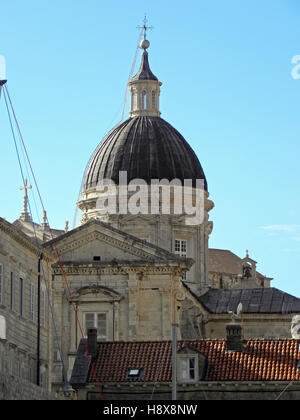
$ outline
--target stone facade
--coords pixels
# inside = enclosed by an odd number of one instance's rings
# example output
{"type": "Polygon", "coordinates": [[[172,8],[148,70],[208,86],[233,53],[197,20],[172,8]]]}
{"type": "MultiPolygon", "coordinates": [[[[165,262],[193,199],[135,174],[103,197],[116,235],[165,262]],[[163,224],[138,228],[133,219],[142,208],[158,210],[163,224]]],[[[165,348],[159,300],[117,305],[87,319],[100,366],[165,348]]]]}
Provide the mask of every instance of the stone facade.
{"type": "MultiPolygon", "coordinates": [[[[273,382],[251,382],[215,381],[213,382],[203,382],[196,384],[183,384],[177,386],[177,399],[182,401],[223,400],[235,400],[239,401],[248,400],[266,400],[275,401],[275,399],[297,401],[300,397],[300,384],[296,383],[272,381],[273,382]]],[[[146,401],[168,401],[172,400],[171,383],[165,384],[154,383],[150,384],[137,384],[132,383],[128,384],[104,384],[102,391],[103,399],[108,401],[121,400],[133,401],[137,400],[146,401]]],[[[93,386],[78,390],[78,400],[100,400],[99,393],[93,386]]]]}
{"type": "MultiPolygon", "coordinates": [[[[235,311],[239,301],[235,300],[234,307],[212,311],[205,304],[205,295],[210,289],[243,291],[270,288],[271,279],[257,272],[256,262],[247,255],[243,260],[227,250],[209,250],[209,237],[214,227],[208,216],[215,205],[209,198],[205,176],[197,157],[180,133],[160,118],[159,102],[161,82],[150,71],[147,49],[150,43],[144,39],[142,46],[144,50],[140,70],[129,84],[131,99],[130,119],[120,124],[108,134],[89,162],[82,185],[81,197],[77,205],[82,212],[81,226],[71,231],[52,230],[61,259],[58,263],[45,212],[42,225],[33,225],[28,213],[27,180],[24,184],[24,210],[20,218],[12,225],[0,218],[0,372],[4,374],[2,396],[7,399],[15,397],[25,378],[30,380],[20,398],[43,397],[43,389],[36,390],[31,383],[38,382],[47,390],[63,390],[62,361],[69,380],[72,373],[80,340],[86,338],[88,329],[97,328],[97,341],[128,342],[166,340],[172,339],[172,324],[179,324],[178,338],[223,338],[230,318],[229,309],[235,311]],[[203,202],[200,206],[204,216],[195,224],[187,223],[188,216],[183,210],[176,212],[175,188],[169,199],[172,210],[164,213],[161,196],[157,203],[158,213],[138,212],[134,214],[120,211],[121,202],[114,214],[104,212],[98,201],[105,198],[105,193],[97,188],[97,183],[106,171],[114,173],[115,168],[134,173],[134,179],[160,174],[162,179],[202,179],[203,202]],[[43,264],[46,280],[41,286],[41,324],[37,323],[37,302],[39,254],[32,239],[36,236],[43,244],[43,264]],[[47,299],[47,293],[53,308],[58,344],[54,338],[47,299]],[[11,377],[18,377],[14,387],[11,377]]],[[[269,384],[263,389],[263,384],[207,383],[179,386],[178,394],[181,399],[227,399],[247,397],[257,399],[264,394],[267,400],[276,394],[277,384],[269,384]]],[[[249,310],[242,314],[243,337],[290,337],[291,319],[298,310],[275,311],[249,310]]],[[[150,390],[155,399],[168,399],[171,391],[169,383],[142,389],[132,384],[128,387],[104,385],[104,394],[110,399],[133,399],[136,391],[148,398],[150,390]]],[[[138,201],[149,204],[151,197],[148,189],[144,196],[140,193],[138,201]]],[[[300,392],[295,385],[284,395],[293,397],[300,392]]],[[[93,389],[86,388],[85,392],[84,399],[93,399],[93,389]]],[[[197,191],[193,183],[190,192],[194,205],[197,191]]],[[[116,195],[121,189],[121,182],[116,189],[116,195]]],[[[148,179],[148,187],[153,182],[148,179]]]]}
{"type": "Polygon", "coordinates": [[[26,380],[15,376],[5,375],[0,373],[0,400],[61,400],[65,400],[65,398],[53,392],[50,392],[46,389],[42,387],[36,385],[26,380]]]}
{"type": "Polygon", "coordinates": [[[265,288],[270,287],[272,278],[263,275],[257,271],[257,262],[250,258],[247,250],[245,258],[239,257],[229,250],[213,249],[209,249],[208,254],[208,261],[209,283],[210,287],[224,289],[242,289],[265,288]]]}
{"type": "Polygon", "coordinates": [[[0,373],[28,380],[33,383],[39,382],[46,390],[50,390],[52,381],[51,373],[52,369],[52,329],[47,300],[47,288],[51,296],[51,264],[54,260],[45,252],[43,256],[43,266],[47,285],[41,277],[40,302],[40,327],[38,327],[38,279],[39,253],[33,241],[11,224],[0,218],[0,343],[0,373]],[[39,356],[39,376],[38,374],[37,360],[39,356]],[[40,336],[38,345],[38,332],[40,336]]]}
{"type": "MultiPolygon", "coordinates": [[[[82,226],[58,238],[56,242],[61,258],[61,264],[53,265],[53,278],[52,283],[55,315],[57,331],[61,341],[64,363],[68,371],[68,378],[71,375],[78,345],[82,336],[86,336],[88,327],[98,327],[98,339],[106,341],[166,340],[172,338],[172,323],[179,322],[182,301],[189,292],[183,288],[180,278],[193,262],[138,239],[99,221],[92,220],[82,226]],[[67,281],[70,294],[65,290],[67,281]]],[[[53,380],[57,387],[61,385],[61,366],[59,361],[54,361],[53,380]]],[[[52,243],[43,245],[51,253],[52,243]]]]}

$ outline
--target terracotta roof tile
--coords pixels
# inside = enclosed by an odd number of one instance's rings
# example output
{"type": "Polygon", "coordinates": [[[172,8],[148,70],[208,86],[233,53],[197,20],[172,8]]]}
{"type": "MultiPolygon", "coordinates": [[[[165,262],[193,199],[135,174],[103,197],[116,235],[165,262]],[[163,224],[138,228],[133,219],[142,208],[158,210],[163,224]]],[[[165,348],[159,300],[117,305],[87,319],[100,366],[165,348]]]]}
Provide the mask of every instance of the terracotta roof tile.
{"type": "MultiPolygon", "coordinates": [[[[204,381],[273,381],[300,380],[300,374],[296,367],[300,354],[298,349],[299,340],[290,339],[266,340],[249,340],[245,342],[246,347],[244,352],[226,352],[226,341],[221,339],[215,340],[195,340],[179,341],[178,349],[186,345],[202,353],[207,357],[208,365],[204,381]]],[[[161,342],[155,341],[153,342],[106,342],[98,344],[99,348],[98,358],[95,363],[95,369],[99,382],[126,382],[131,381],[154,382],[172,382],[172,343],[168,341],[161,342]],[[143,369],[143,376],[139,379],[126,379],[126,374],[130,368],[143,369]]],[[[89,382],[94,382],[90,373],[89,382]]]]}

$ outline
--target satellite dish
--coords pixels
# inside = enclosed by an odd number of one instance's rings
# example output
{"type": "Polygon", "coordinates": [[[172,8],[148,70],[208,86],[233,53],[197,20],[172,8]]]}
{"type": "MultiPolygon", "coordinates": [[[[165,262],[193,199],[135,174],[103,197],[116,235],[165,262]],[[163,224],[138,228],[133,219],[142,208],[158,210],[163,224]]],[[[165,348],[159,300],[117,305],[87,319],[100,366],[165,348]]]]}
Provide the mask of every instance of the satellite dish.
{"type": "Polygon", "coordinates": [[[292,318],[291,333],[293,339],[300,339],[300,315],[297,315],[292,318]]]}
{"type": "Polygon", "coordinates": [[[231,315],[232,321],[230,322],[234,323],[239,321],[240,319],[241,321],[242,309],[242,303],[240,302],[237,308],[237,312],[236,313],[233,311],[229,311],[227,312],[231,315]]]}

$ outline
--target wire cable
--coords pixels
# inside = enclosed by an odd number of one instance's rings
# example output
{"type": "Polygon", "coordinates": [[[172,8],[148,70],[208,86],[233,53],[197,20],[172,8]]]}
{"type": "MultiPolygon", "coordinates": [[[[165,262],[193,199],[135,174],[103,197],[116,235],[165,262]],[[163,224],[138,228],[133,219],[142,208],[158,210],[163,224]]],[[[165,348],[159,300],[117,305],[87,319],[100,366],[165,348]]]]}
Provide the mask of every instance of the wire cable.
{"type": "MultiPolygon", "coordinates": [[[[44,283],[45,283],[48,300],[50,310],[52,318],[52,325],[54,330],[56,341],[57,346],[60,356],[61,363],[62,365],[62,369],[64,380],[66,387],[66,393],[70,399],[70,395],[67,384],[68,383],[66,378],[65,369],[62,357],[61,349],[59,344],[57,331],[56,328],[54,315],[53,310],[50,299],[49,292],[44,271],[43,264],[41,264],[43,275],[44,283]]],[[[5,90],[4,91],[4,98],[8,115],[16,152],[20,170],[24,185],[25,185],[25,179],[23,170],[21,162],[15,134],[10,113],[9,107],[7,102],[5,90]]],[[[29,211],[31,218],[33,228],[35,237],[36,244],[40,260],[42,260],[41,255],[39,242],[37,238],[35,226],[33,221],[30,203],[30,200],[28,200],[29,211]]],[[[26,188],[25,191],[28,199],[28,194],[26,188]]]]}
{"type": "MultiPolygon", "coordinates": [[[[34,182],[40,201],[42,207],[45,214],[45,219],[49,227],[49,230],[53,246],[57,257],[61,272],[62,276],[63,276],[67,291],[76,319],[82,338],[90,364],[91,369],[93,378],[97,386],[101,399],[103,399],[103,396],[101,390],[96,373],[93,361],[88,349],[87,341],[84,335],[83,330],[78,317],[77,309],[72,296],[70,288],[65,271],[64,271],[62,263],[60,256],[48,218],[38,185],[36,179],[28,154],[21,131],[8,90],[6,85],[4,91],[8,98],[9,102],[14,118],[27,160],[34,182]]],[[[21,167],[21,164],[20,160],[18,155],[19,163],[21,167]]],[[[23,170],[22,173],[23,176],[23,170]]]]}

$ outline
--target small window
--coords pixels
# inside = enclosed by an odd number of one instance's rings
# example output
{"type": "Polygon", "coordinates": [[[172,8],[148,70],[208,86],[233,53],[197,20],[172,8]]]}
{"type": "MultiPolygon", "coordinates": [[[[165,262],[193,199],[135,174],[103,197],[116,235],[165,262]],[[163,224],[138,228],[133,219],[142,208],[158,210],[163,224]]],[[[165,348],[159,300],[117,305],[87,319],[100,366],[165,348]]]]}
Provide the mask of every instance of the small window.
{"type": "Polygon", "coordinates": [[[154,91],[152,91],[152,109],[155,110],[156,108],[156,92],[154,91]]]}
{"type": "Polygon", "coordinates": [[[22,376],[22,365],[20,361],[17,362],[17,367],[18,375],[21,379],[22,376]]]}
{"type": "Polygon", "coordinates": [[[187,358],[183,358],[181,361],[181,369],[182,379],[185,381],[191,381],[196,379],[196,358],[194,357],[191,357],[187,358]]]}
{"type": "Polygon", "coordinates": [[[142,110],[146,110],[147,106],[147,94],[145,90],[143,90],[141,94],[141,106],[142,110]]]}
{"type": "Polygon", "coordinates": [[[12,376],[13,376],[13,362],[11,358],[9,361],[9,370],[8,368],[9,372],[9,375],[12,376]]]}
{"type": "Polygon", "coordinates": [[[39,383],[40,387],[44,387],[45,385],[45,374],[44,372],[40,372],[39,381],[39,383]]]}
{"type": "Polygon", "coordinates": [[[137,95],[135,91],[132,95],[132,110],[136,110],[137,108],[137,95]]]}
{"type": "Polygon", "coordinates": [[[33,322],[34,318],[34,307],[35,293],[35,289],[33,284],[31,284],[30,287],[30,318],[33,322]]]}
{"type": "Polygon", "coordinates": [[[126,375],[126,379],[135,379],[133,378],[141,379],[141,378],[143,374],[143,369],[137,368],[132,368],[128,370],[126,375]]]}
{"type": "Polygon", "coordinates": [[[24,282],[23,278],[20,278],[19,284],[20,286],[20,315],[23,316],[24,308],[24,282]]]}
{"type": "Polygon", "coordinates": [[[96,328],[97,330],[97,339],[101,341],[106,341],[108,333],[107,332],[107,314],[105,313],[86,313],[85,316],[85,333],[87,337],[87,333],[90,328],[96,328]]]}
{"type": "MultiPolygon", "coordinates": [[[[175,254],[180,256],[185,257],[187,256],[187,242],[186,240],[176,239],[175,242],[175,247],[174,245],[175,250],[175,254]]],[[[184,282],[186,279],[186,274],[183,274],[181,278],[184,282]]]]}
{"type": "Polygon", "coordinates": [[[176,239],[175,242],[175,254],[182,256],[187,256],[187,241],[185,240],[176,239]]]}
{"type": "Polygon", "coordinates": [[[40,313],[40,326],[45,327],[45,321],[46,307],[45,292],[43,289],[41,292],[40,302],[40,306],[41,310],[40,313]]]}
{"type": "Polygon", "coordinates": [[[11,272],[10,281],[10,309],[13,310],[14,310],[14,294],[15,292],[14,287],[15,289],[14,280],[14,274],[15,273],[11,272]]]}
{"type": "Polygon", "coordinates": [[[93,259],[93,261],[101,261],[101,257],[99,256],[94,256],[93,259]]]}

